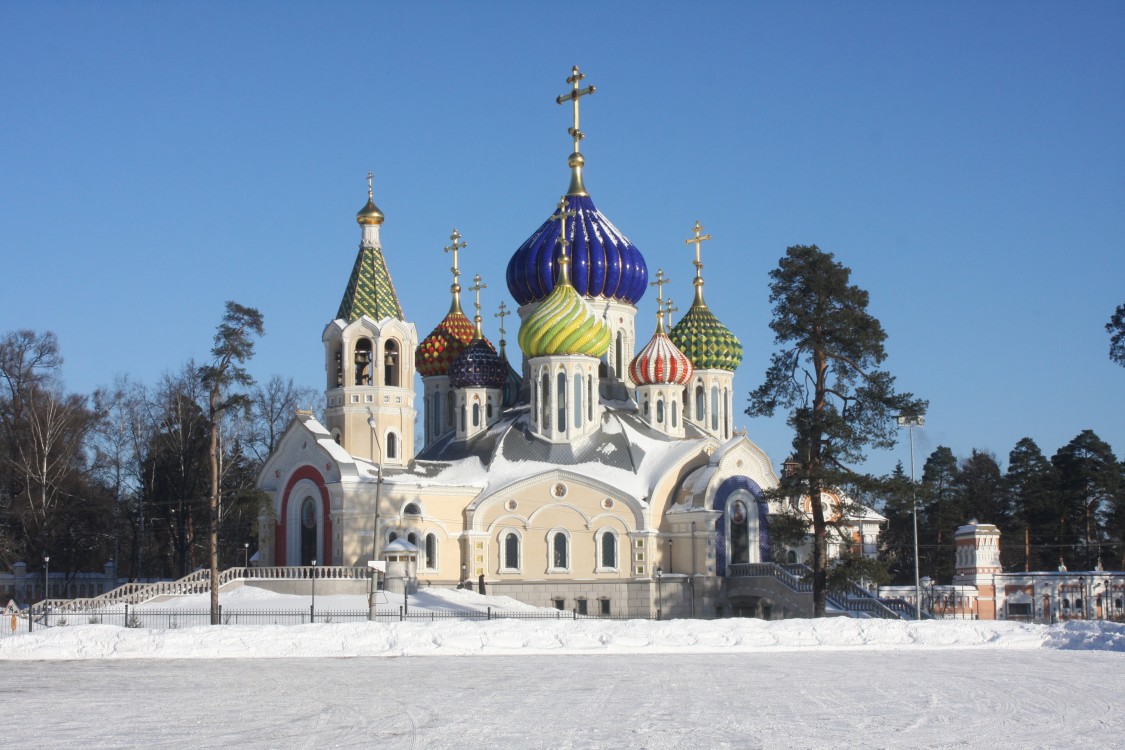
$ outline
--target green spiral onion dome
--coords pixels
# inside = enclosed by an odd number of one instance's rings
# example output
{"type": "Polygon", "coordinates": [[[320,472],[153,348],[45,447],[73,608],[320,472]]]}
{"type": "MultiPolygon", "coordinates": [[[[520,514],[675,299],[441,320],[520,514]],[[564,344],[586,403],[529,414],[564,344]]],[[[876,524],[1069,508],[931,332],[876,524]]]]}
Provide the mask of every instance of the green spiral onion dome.
{"type": "Polygon", "coordinates": [[[518,341],[522,350],[528,358],[553,355],[584,355],[592,357],[599,357],[606,352],[610,344],[611,336],[609,329],[597,318],[596,314],[569,283],[561,283],[556,286],[533,314],[523,321],[519,332],[518,341]]]}
{"type": "Polygon", "coordinates": [[[743,359],[743,349],[741,344],[731,331],[715,317],[706,305],[694,304],[687,313],[672,329],[669,335],[672,341],[691,361],[696,370],[711,369],[735,371],[743,359]]]}

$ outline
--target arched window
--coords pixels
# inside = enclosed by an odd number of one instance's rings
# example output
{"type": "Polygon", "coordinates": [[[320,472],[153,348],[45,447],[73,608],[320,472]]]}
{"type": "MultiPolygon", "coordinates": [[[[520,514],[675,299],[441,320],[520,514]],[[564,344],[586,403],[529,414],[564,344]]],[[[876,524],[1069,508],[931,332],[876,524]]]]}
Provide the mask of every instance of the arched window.
{"type": "Polygon", "coordinates": [[[646,398],[643,404],[643,416],[647,418],[649,416],[650,410],[649,400],[646,398]]]}
{"type": "Polygon", "coordinates": [[[712,431],[718,431],[719,427],[719,391],[717,386],[713,385],[711,391],[711,415],[712,431]]]}
{"type": "Polygon", "coordinates": [[[615,348],[615,371],[614,375],[619,379],[624,380],[624,349],[623,332],[619,330],[616,337],[615,348]]]}
{"type": "Polygon", "coordinates": [[[659,424],[663,424],[664,420],[664,415],[665,409],[664,405],[664,401],[661,397],[657,402],[656,413],[656,419],[659,424]]]}
{"type": "Polygon", "coordinates": [[[514,532],[509,531],[504,537],[503,542],[503,567],[508,570],[518,570],[520,567],[520,540],[518,535],[514,532]]]}
{"type": "Polygon", "coordinates": [[[479,426],[480,422],[480,404],[475,402],[472,406],[472,425],[474,428],[479,426]]]}
{"type": "Polygon", "coordinates": [[[608,569],[617,569],[617,538],[614,532],[607,530],[602,533],[600,544],[600,567],[608,569]]]}
{"type": "Polygon", "coordinates": [[[416,516],[420,516],[421,514],[420,506],[416,503],[408,503],[403,510],[403,515],[416,516]]]}
{"type": "Polygon", "coordinates": [[[677,402],[673,400],[671,408],[671,424],[673,428],[678,427],[678,419],[679,407],[677,402]]]}
{"type": "Polygon", "coordinates": [[[417,545],[417,534],[413,532],[409,532],[407,536],[407,542],[416,547],[417,545]]]}
{"type": "Polygon", "coordinates": [[[724,433],[726,437],[730,436],[732,429],[731,425],[730,404],[730,392],[728,388],[724,388],[723,394],[724,416],[724,433]]]}
{"type": "Polygon", "coordinates": [[[439,392],[435,392],[432,396],[432,408],[433,412],[432,417],[432,432],[435,437],[441,432],[441,400],[439,392]]]}
{"type": "Polygon", "coordinates": [[[567,381],[565,372],[560,372],[557,376],[557,387],[556,391],[557,411],[557,416],[558,422],[557,427],[558,431],[562,432],[566,430],[567,388],[567,381]]]}
{"type": "Polygon", "coordinates": [[[531,414],[531,420],[533,425],[537,425],[539,417],[539,384],[533,381],[530,386],[531,406],[530,410],[531,414]]]}
{"type": "Polygon", "coordinates": [[[460,409],[460,429],[463,433],[466,429],[466,414],[464,409],[460,409]]]}
{"type": "Polygon", "coordinates": [[[569,560],[568,539],[566,534],[560,531],[554,534],[552,542],[552,566],[554,569],[563,570],[567,569],[569,560]]]}
{"type": "Polygon", "coordinates": [[[397,540],[398,536],[397,532],[393,531],[389,533],[388,538],[388,544],[397,540]]]}
{"type": "Polygon", "coordinates": [[[454,424],[455,412],[455,396],[453,390],[446,391],[446,428],[452,428],[454,424]]]}
{"type": "Polygon", "coordinates": [[[354,356],[355,374],[355,385],[371,385],[371,370],[373,359],[372,343],[369,339],[361,338],[356,343],[354,356]]]}
{"type": "Polygon", "coordinates": [[[386,436],[386,457],[389,459],[398,459],[398,438],[397,434],[393,432],[389,432],[386,436]]]}
{"type": "Polygon", "coordinates": [[[425,538],[425,567],[429,569],[437,569],[437,564],[436,556],[437,552],[437,536],[433,533],[428,533],[425,538]]]}
{"type": "Polygon", "coordinates": [[[493,410],[494,406],[492,397],[488,397],[486,405],[486,419],[490,421],[493,417],[493,410]]]}
{"type": "Polygon", "coordinates": [[[541,378],[540,394],[541,406],[541,416],[540,423],[542,432],[550,429],[550,406],[549,389],[550,385],[549,374],[544,372],[541,378]]]}
{"type": "Polygon", "coordinates": [[[335,378],[334,385],[341,388],[344,384],[344,375],[342,361],[342,354],[341,350],[338,346],[334,351],[335,378]]]}
{"type": "Polygon", "coordinates": [[[593,383],[593,374],[587,376],[587,417],[588,421],[593,422],[594,418],[594,406],[593,383]]]}
{"type": "Polygon", "coordinates": [[[573,378],[573,398],[574,420],[574,425],[577,430],[582,427],[582,402],[583,378],[581,374],[575,374],[573,378]]]}
{"type": "Polygon", "coordinates": [[[697,384],[695,391],[695,418],[697,422],[702,422],[704,418],[704,392],[702,384],[697,384]]]}
{"type": "Polygon", "coordinates": [[[399,349],[397,341],[392,339],[387,341],[384,346],[384,385],[396,387],[400,385],[399,369],[399,349]]]}

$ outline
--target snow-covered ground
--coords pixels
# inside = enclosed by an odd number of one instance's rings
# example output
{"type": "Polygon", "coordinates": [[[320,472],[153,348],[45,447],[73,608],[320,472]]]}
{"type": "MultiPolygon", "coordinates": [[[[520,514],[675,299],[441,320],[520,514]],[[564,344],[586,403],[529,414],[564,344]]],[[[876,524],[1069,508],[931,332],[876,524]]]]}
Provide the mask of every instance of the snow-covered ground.
{"type": "MultiPolygon", "coordinates": [[[[368,748],[702,748],[943,747],[955,748],[1122,747],[1125,713],[1125,626],[1103,623],[1072,623],[1050,627],[1001,622],[948,621],[915,623],[835,618],[816,621],[460,621],[201,627],[159,631],[100,625],[68,626],[0,639],[0,690],[8,718],[0,743],[4,747],[163,748],[368,748]]],[[[424,592],[411,605],[471,609],[509,604],[464,592],[424,592]]],[[[251,590],[225,596],[224,606],[301,606],[251,590]]],[[[363,607],[363,598],[341,597],[339,608],[363,607]]]]}

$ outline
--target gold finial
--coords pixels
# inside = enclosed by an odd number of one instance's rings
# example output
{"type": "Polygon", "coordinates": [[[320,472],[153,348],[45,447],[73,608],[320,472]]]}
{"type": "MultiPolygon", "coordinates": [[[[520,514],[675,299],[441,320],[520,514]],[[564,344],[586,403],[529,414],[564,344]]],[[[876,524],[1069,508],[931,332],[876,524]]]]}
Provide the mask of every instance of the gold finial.
{"type": "Polygon", "coordinates": [[[657,289],[657,318],[658,320],[657,331],[662,333],[664,329],[663,323],[664,319],[663,290],[663,286],[669,283],[669,279],[665,275],[662,268],[658,268],[655,281],[650,282],[650,286],[655,286],[657,289]]]}
{"type": "Polygon", "coordinates": [[[703,242],[712,239],[710,234],[702,235],[703,227],[697,219],[692,230],[695,236],[692,238],[685,240],[685,244],[695,244],[695,260],[693,263],[696,269],[696,275],[693,281],[695,289],[695,298],[692,305],[702,307],[706,306],[703,299],[702,289],[703,285],[702,270],[703,266],[700,255],[700,247],[703,242]]]}
{"type": "Polygon", "coordinates": [[[664,311],[667,317],[666,325],[670,331],[672,324],[672,313],[679,311],[679,308],[673,306],[673,301],[670,297],[666,302],[664,307],[664,311]]]}
{"type": "Polygon", "coordinates": [[[443,248],[443,252],[453,252],[453,265],[451,269],[453,277],[453,282],[451,286],[452,301],[449,313],[461,312],[460,297],[461,286],[459,285],[458,278],[460,276],[459,265],[459,250],[467,247],[467,242],[460,241],[461,236],[458,230],[455,228],[450,236],[452,244],[443,248]]]}
{"type": "Polygon", "coordinates": [[[570,243],[566,235],[566,219],[577,215],[576,211],[568,209],[567,197],[563,196],[558,205],[558,212],[549,219],[553,221],[560,221],[561,225],[559,237],[557,242],[562,248],[559,264],[559,271],[556,286],[569,286],[571,282],[569,278],[569,264],[568,247],[570,243]]]}
{"type": "Polygon", "coordinates": [[[480,294],[481,290],[487,288],[486,284],[481,283],[481,276],[477,273],[474,277],[474,286],[470,287],[469,290],[475,292],[475,314],[474,318],[475,328],[475,339],[483,339],[480,294]]]}
{"type": "Polygon", "coordinates": [[[356,220],[359,225],[379,225],[383,223],[384,219],[384,215],[373,202],[373,172],[368,171],[368,200],[364,207],[359,210],[356,215],[356,220]]]}
{"type": "Polygon", "coordinates": [[[499,312],[493,316],[500,318],[500,355],[502,358],[506,358],[505,351],[505,346],[506,342],[505,337],[506,332],[504,318],[512,314],[507,308],[505,302],[501,301],[499,305],[499,312]]]}
{"type": "Polygon", "coordinates": [[[580,142],[586,135],[580,130],[579,107],[580,97],[595,93],[596,89],[592,84],[583,89],[579,88],[579,83],[585,78],[585,74],[581,73],[578,67],[574,65],[571,76],[566,79],[567,83],[572,85],[572,90],[555,98],[558,105],[568,101],[573,103],[573,126],[568,128],[568,132],[573,138],[573,152],[567,161],[572,171],[571,182],[568,191],[568,195],[587,195],[582,179],[582,168],[584,164],[584,160],[580,153],[580,142]]]}

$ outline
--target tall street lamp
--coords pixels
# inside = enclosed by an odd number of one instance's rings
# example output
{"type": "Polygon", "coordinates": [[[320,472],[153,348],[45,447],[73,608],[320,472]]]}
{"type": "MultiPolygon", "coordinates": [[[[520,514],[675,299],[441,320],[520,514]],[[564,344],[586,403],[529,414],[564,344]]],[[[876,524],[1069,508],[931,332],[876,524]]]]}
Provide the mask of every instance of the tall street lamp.
{"type": "Polygon", "coordinates": [[[244,568],[248,568],[248,554],[249,542],[244,542],[244,568]]]}
{"type": "Polygon", "coordinates": [[[311,573],[311,594],[310,617],[310,622],[315,622],[315,593],[316,567],[317,563],[316,559],[312,559],[311,564],[312,568],[311,573]]]}
{"type": "Polygon", "coordinates": [[[45,567],[44,570],[44,595],[43,599],[45,603],[49,597],[49,563],[50,559],[49,555],[44,555],[43,559],[45,567]]]}
{"type": "Polygon", "coordinates": [[[663,571],[661,566],[656,569],[656,577],[658,597],[657,619],[659,622],[662,618],[662,598],[661,583],[663,571]]]}
{"type": "Polygon", "coordinates": [[[377,437],[377,424],[373,416],[369,416],[368,423],[371,433],[371,452],[372,460],[375,461],[375,456],[379,455],[376,463],[377,481],[372,533],[372,549],[371,560],[375,561],[377,552],[376,545],[381,488],[383,481],[383,451],[380,442],[377,437]],[[379,449],[378,455],[374,452],[377,445],[379,449]]]}
{"type": "Polygon", "coordinates": [[[917,507],[915,480],[915,471],[913,441],[913,427],[924,427],[924,417],[917,415],[898,415],[897,420],[898,425],[908,427],[910,448],[912,504],[913,526],[914,561],[916,599],[916,619],[921,621],[921,588],[919,568],[919,553],[917,507]]]}

